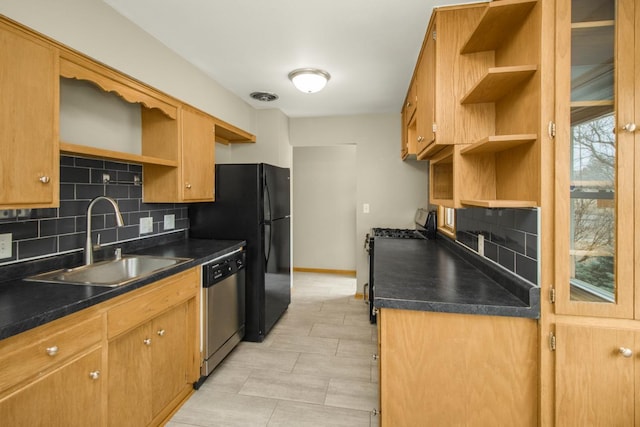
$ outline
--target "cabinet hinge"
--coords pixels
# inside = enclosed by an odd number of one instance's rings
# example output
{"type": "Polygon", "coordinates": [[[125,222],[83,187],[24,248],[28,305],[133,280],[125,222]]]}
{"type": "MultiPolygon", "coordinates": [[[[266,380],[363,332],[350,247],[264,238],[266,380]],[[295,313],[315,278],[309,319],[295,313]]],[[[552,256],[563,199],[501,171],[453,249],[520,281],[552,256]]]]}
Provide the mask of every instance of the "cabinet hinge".
{"type": "Polygon", "coordinates": [[[550,332],[549,339],[549,346],[551,351],[555,351],[556,349],[556,337],[554,333],[552,332],[550,332]]]}
{"type": "Polygon", "coordinates": [[[432,132],[435,133],[437,132],[437,127],[436,123],[433,123],[432,126],[432,132]]]}
{"type": "Polygon", "coordinates": [[[551,139],[555,138],[556,134],[556,126],[555,122],[551,121],[550,121],[548,125],[548,134],[551,139]]]}
{"type": "Polygon", "coordinates": [[[435,31],[433,31],[432,34],[432,38],[435,42],[436,39],[436,36],[437,32],[435,31]]]}
{"type": "Polygon", "coordinates": [[[554,304],[556,301],[556,292],[554,287],[551,287],[549,291],[549,299],[552,304],[554,304]]]}

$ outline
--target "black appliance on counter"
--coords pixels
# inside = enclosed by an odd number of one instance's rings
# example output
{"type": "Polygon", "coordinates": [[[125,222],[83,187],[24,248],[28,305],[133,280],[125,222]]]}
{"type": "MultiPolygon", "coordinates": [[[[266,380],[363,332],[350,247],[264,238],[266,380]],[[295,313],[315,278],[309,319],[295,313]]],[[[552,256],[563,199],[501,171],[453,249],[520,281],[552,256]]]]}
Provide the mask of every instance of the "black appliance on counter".
{"type": "MultiPolygon", "coordinates": [[[[367,251],[369,260],[369,282],[364,286],[368,288],[368,299],[370,311],[369,310],[370,323],[374,324],[377,322],[377,318],[373,303],[375,290],[374,281],[374,258],[375,238],[419,239],[436,239],[437,224],[436,211],[429,211],[422,209],[418,209],[414,219],[416,229],[377,228],[372,228],[370,233],[367,234],[365,240],[365,250],[367,251]]],[[[364,293],[367,294],[367,288],[364,293]]]]}
{"type": "Polygon", "coordinates": [[[257,164],[216,164],[215,177],[215,202],[194,204],[189,207],[190,236],[195,238],[247,240],[246,265],[246,316],[244,341],[261,342],[288,307],[291,297],[290,226],[290,180],[289,169],[261,163],[257,164]]]}

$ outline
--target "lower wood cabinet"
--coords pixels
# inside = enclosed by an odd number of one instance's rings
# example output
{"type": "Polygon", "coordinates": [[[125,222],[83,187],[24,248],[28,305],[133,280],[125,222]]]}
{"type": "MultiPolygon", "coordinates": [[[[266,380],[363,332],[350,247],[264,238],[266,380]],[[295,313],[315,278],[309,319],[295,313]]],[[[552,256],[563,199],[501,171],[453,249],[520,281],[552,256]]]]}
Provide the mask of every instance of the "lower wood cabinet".
{"type": "Polygon", "coordinates": [[[556,356],[556,426],[628,426],[637,425],[640,421],[640,414],[634,416],[634,412],[640,400],[635,390],[640,388],[640,379],[636,379],[640,368],[638,357],[640,353],[640,330],[636,330],[588,325],[575,325],[558,323],[555,328],[556,356]]]}
{"type": "Polygon", "coordinates": [[[108,394],[109,416],[109,426],[138,426],[147,425],[156,417],[161,414],[174,399],[190,391],[193,379],[189,384],[187,374],[189,370],[187,353],[189,333],[186,320],[188,303],[184,303],[143,324],[109,343],[109,390],[108,394]],[[138,398],[132,399],[132,394],[138,398]]]}
{"type": "Polygon", "coordinates": [[[102,412],[101,408],[103,379],[101,369],[102,364],[100,347],[58,368],[0,400],[0,423],[6,426],[23,427],[52,425],[65,426],[102,426],[102,412]]]}
{"type": "Polygon", "coordinates": [[[192,384],[199,379],[200,354],[199,345],[200,270],[196,267],[29,331],[0,341],[0,425],[15,426],[136,426],[161,425],[193,391],[192,384]]]}
{"type": "Polygon", "coordinates": [[[379,313],[380,343],[380,390],[382,426],[413,426],[422,425],[445,426],[536,426],[538,421],[537,387],[538,383],[537,350],[537,324],[535,320],[522,318],[456,314],[392,309],[381,309],[379,313]]]}

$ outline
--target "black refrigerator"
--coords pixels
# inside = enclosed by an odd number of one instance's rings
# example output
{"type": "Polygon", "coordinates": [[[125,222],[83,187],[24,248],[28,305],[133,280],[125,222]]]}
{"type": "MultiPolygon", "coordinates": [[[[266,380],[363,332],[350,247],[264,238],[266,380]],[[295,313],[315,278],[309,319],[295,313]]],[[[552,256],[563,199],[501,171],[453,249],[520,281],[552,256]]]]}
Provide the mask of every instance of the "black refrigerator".
{"type": "Polygon", "coordinates": [[[289,306],[291,297],[290,230],[290,169],[262,163],[257,164],[218,164],[215,170],[215,202],[192,204],[189,208],[190,236],[194,238],[225,239],[239,239],[247,241],[246,277],[246,327],[244,340],[260,343],[289,306]]]}

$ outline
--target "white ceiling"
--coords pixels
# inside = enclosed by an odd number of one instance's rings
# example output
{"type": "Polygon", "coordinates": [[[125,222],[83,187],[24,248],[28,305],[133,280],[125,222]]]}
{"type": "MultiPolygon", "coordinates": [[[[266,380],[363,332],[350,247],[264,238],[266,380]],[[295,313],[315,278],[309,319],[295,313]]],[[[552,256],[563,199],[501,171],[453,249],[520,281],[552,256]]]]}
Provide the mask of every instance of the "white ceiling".
{"type": "Polygon", "coordinates": [[[399,112],[411,78],[433,6],[468,2],[464,0],[325,0],[321,1],[299,0],[104,0],[107,4],[251,105],[257,108],[278,108],[290,117],[300,117],[399,112]],[[323,92],[306,94],[295,89],[287,77],[291,70],[307,67],[321,68],[331,73],[331,79],[323,92]],[[249,94],[256,90],[277,93],[279,100],[266,103],[250,99],[249,94]]]}

